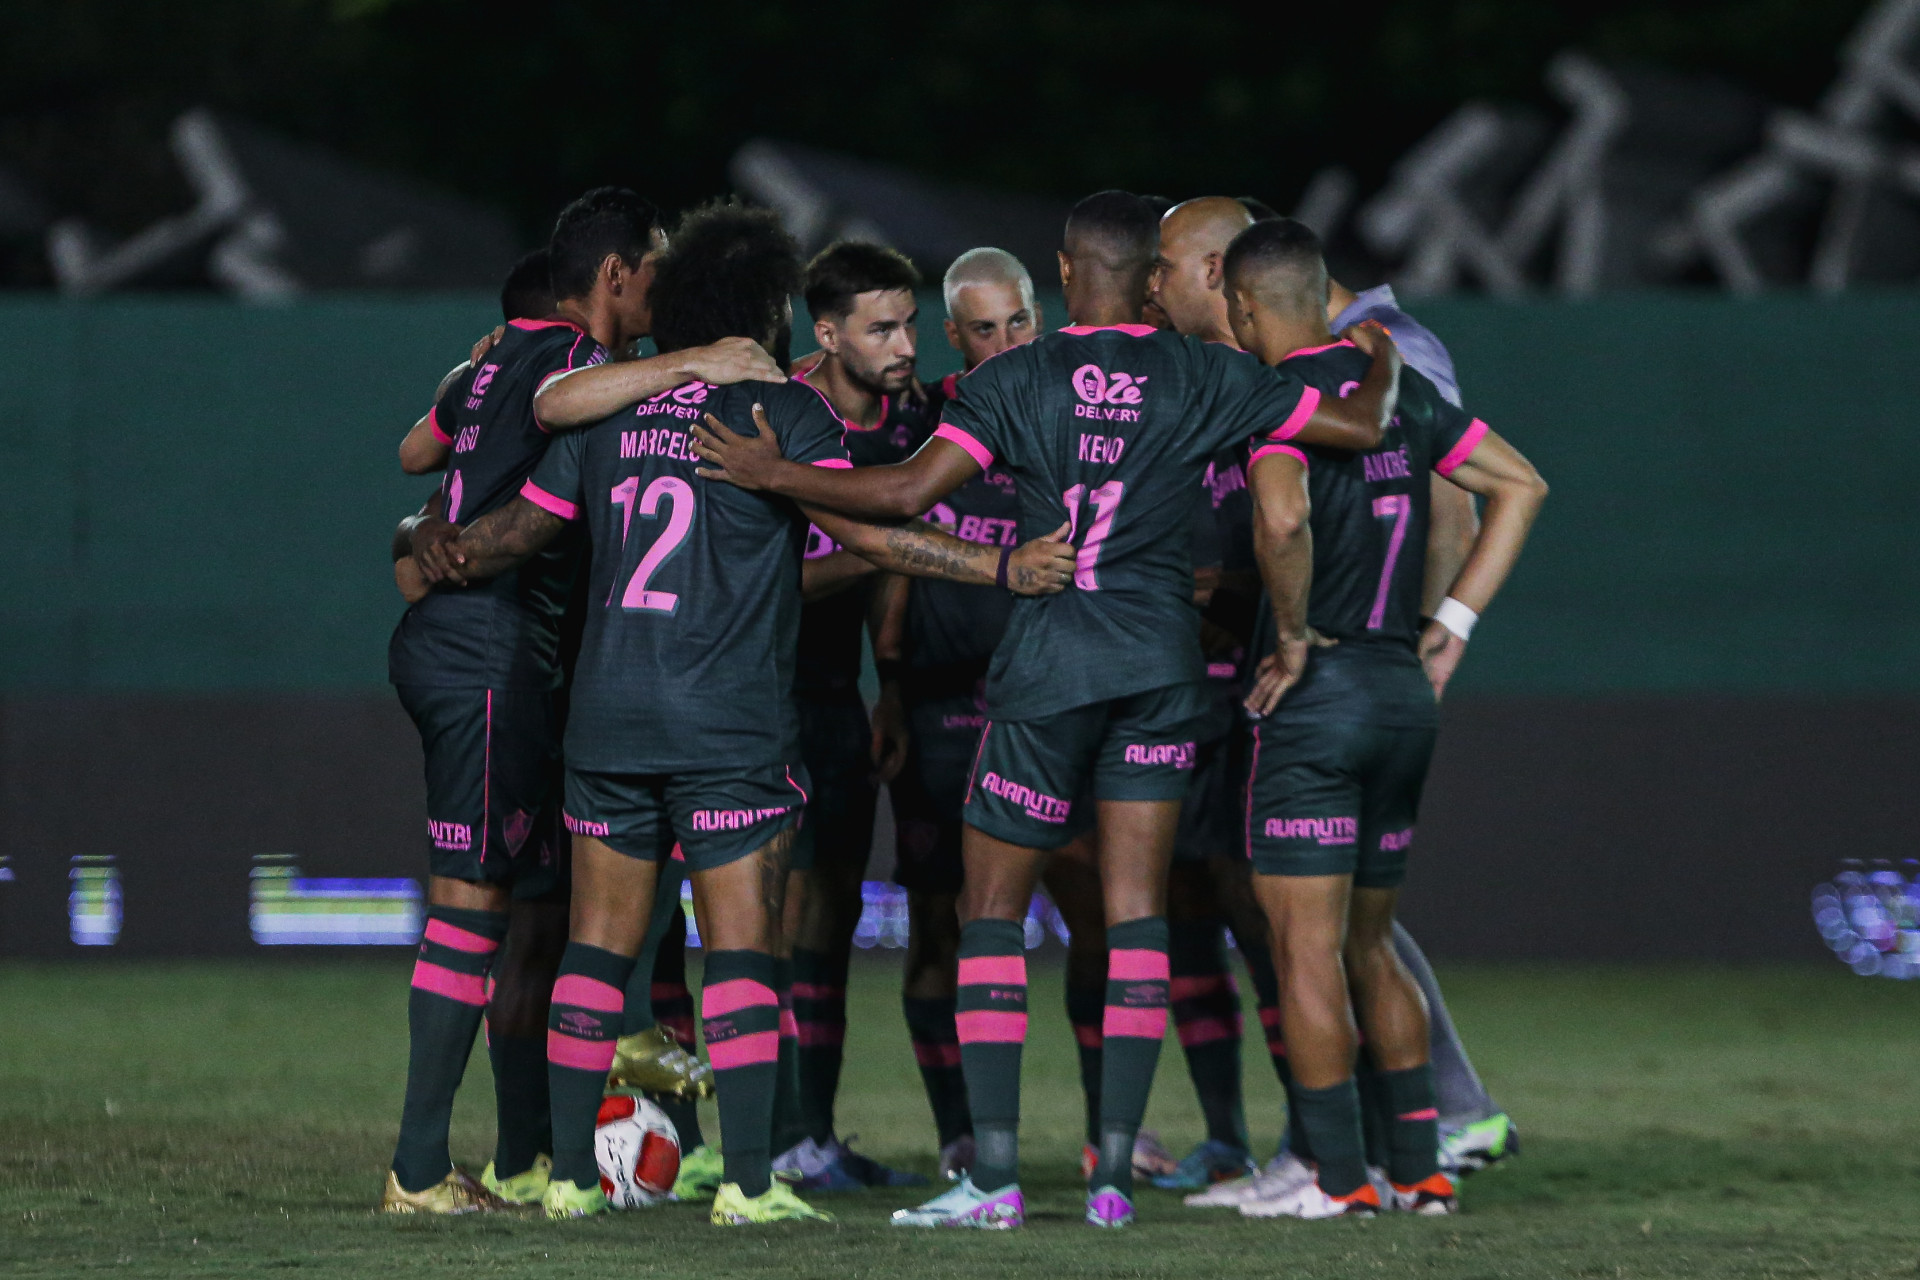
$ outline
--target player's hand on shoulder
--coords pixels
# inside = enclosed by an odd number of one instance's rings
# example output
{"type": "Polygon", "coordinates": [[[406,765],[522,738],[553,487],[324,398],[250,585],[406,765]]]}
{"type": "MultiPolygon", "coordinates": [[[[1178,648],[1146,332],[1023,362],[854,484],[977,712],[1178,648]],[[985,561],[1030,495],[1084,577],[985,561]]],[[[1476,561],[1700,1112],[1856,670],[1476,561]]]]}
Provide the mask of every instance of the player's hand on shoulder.
{"type": "Polygon", "coordinates": [[[1369,320],[1344,330],[1339,336],[1349,341],[1370,357],[1377,357],[1383,349],[1391,351],[1397,356],[1399,351],[1388,330],[1378,322],[1369,320]]]}
{"type": "Polygon", "coordinates": [[[1049,535],[1028,541],[1014,550],[1008,562],[1007,586],[1019,595],[1050,595],[1062,591],[1073,581],[1078,550],[1068,541],[1071,525],[1064,523],[1049,535]]]}
{"type": "Polygon", "coordinates": [[[710,412],[705,415],[705,425],[693,425],[694,448],[697,455],[712,466],[696,468],[696,474],[707,479],[723,480],[748,490],[761,490],[771,486],[784,459],[779,442],[768,421],[763,406],[755,404],[752,413],[754,434],[740,435],[710,412]]]}
{"type": "Polygon", "coordinates": [[[465,585],[464,568],[467,559],[455,546],[463,528],[436,517],[426,515],[415,524],[411,537],[411,557],[428,586],[444,582],[465,585]]]}
{"type": "Polygon", "coordinates": [[[506,332],[505,324],[495,327],[491,332],[481,337],[472,347],[470,355],[470,364],[478,365],[485,356],[504,336],[506,332]]]}
{"type": "Polygon", "coordinates": [[[1437,701],[1442,700],[1446,688],[1463,658],[1467,643],[1437,621],[1430,621],[1425,628],[1420,639],[1418,651],[1421,662],[1437,701]]]}
{"type": "Polygon", "coordinates": [[[686,352],[686,367],[695,378],[713,385],[727,385],[749,381],[786,382],[787,376],[773,358],[759,343],[744,337],[730,336],[704,347],[696,348],[686,352]]]}

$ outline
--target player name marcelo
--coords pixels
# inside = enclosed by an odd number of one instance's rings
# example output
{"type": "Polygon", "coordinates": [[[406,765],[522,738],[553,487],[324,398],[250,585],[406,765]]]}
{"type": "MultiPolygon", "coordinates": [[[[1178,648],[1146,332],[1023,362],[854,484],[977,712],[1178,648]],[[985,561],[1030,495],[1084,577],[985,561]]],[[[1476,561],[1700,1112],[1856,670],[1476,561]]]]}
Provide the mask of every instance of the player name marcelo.
{"type": "Polygon", "coordinates": [[[1269,838],[1282,839],[1313,839],[1322,845],[1352,844],[1357,842],[1357,820],[1349,817],[1269,819],[1264,823],[1264,835],[1269,838]]]}
{"type": "Polygon", "coordinates": [[[1037,792],[1029,786],[1008,780],[989,770],[980,783],[988,792],[1011,803],[1022,805],[1028,816],[1050,823],[1065,823],[1072,807],[1071,802],[1037,792]]]}
{"type": "Polygon", "coordinates": [[[691,448],[688,432],[664,428],[625,431],[621,431],[620,458],[627,459],[649,456],[659,456],[681,461],[698,463],[698,459],[691,448]]]}
{"type": "Polygon", "coordinates": [[[1196,755],[1196,744],[1192,742],[1180,743],[1148,744],[1131,744],[1126,747],[1124,757],[1126,763],[1136,765],[1160,766],[1171,765],[1176,769],[1190,769],[1194,767],[1196,755]]]}

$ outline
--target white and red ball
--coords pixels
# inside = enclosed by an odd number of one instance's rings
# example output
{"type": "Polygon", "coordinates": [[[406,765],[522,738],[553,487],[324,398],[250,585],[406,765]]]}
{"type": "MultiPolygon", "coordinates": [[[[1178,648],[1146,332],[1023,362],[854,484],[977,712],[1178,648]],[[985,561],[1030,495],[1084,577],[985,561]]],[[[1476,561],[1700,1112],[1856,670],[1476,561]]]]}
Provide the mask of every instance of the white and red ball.
{"type": "Polygon", "coordinates": [[[681,1154],[677,1133],[671,1121],[657,1106],[643,1097],[618,1094],[604,1097],[598,1113],[595,1135],[595,1149],[600,1187],[614,1208],[643,1208],[669,1199],[678,1172],[681,1154]]]}

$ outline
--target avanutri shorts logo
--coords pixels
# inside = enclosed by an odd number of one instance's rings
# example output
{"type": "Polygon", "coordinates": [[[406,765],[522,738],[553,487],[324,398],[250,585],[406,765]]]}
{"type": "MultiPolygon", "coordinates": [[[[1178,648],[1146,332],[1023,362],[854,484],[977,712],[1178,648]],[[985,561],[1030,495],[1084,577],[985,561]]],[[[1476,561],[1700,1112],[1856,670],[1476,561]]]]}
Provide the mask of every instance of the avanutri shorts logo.
{"type": "Polygon", "coordinates": [[[769,808],[695,811],[692,817],[692,828],[698,832],[740,830],[789,813],[791,806],[769,808]]]}
{"type": "Polygon", "coordinates": [[[1413,841],[1415,828],[1409,827],[1402,830],[1383,834],[1379,841],[1379,847],[1382,852],[1397,852],[1409,849],[1413,841]]]}
{"type": "Polygon", "coordinates": [[[610,835],[610,826],[606,823],[577,818],[571,814],[563,813],[564,824],[570,833],[595,837],[604,837],[610,835]]]}
{"type": "Polygon", "coordinates": [[[990,793],[1011,803],[1021,805],[1029,817],[1053,824],[1065,824],[1072,806],[1071,802],[1037,792],[1031,787],[1005,779],[990,770],[981,781],[982,787],[990,793]]]}
{"type": "Polygon", "coordinates": [[[1268,839],[1311,839],[1323,846],[1331,846],[1357,843],[1357,819],[1349,817],[1321,818],[1267,819],[1262,832],[1268,839]]]}
{"type": "Polygon", "coordinates": [[[1190,741],[1183,743],[1146,744],[1130,744],[1125,748],[1124,759],[1127,764],[1144,766],[1161,767],[1170,765],[1177,770],[1194,768],[1197,752],[1195,742],[1190,741]]]}
{"type": "Polygon", "coordinates": [[[443,850],[456,851],[467,851],[472,848],[473,838],[471,826],[463,823],[447,822],[429,819],[430,836],[435,847],[443,850]]]}

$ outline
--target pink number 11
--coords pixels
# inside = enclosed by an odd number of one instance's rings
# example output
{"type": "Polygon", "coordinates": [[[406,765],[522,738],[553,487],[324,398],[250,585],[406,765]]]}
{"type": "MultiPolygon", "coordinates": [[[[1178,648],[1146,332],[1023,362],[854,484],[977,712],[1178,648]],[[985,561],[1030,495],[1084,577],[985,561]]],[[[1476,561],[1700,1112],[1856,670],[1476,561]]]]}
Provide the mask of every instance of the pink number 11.
{"type": "MultiPolygon", "coordinates": [[[[1100,590],[1096,571],[1103,544],[1110,534],[1117,509],[1124,495],[1125,484],[1115,479],[1095,488],[1090,493],[1093,517],[1076,555],[1075,587],[1082,590],[1100,590]]],[[[1070,516],[1069,541],[1078,535],[1081,505],[1089,496],[1086,484],[1078,484],[1066,490],[1062,497],[1070,516]]]]}
{"type": "Polygon", "coordinates": [[[1407,524],[1412,511],[1412,500],[1410,494],[1380,496],[1373,501],[1372,510],[1374,517],[1382,519],[1393,516],[1394,520],[1379,584],[1367,625],[1368,630],[1380,630],[1383,626],[1393,574],[1404,543],[1407,524]]]}

